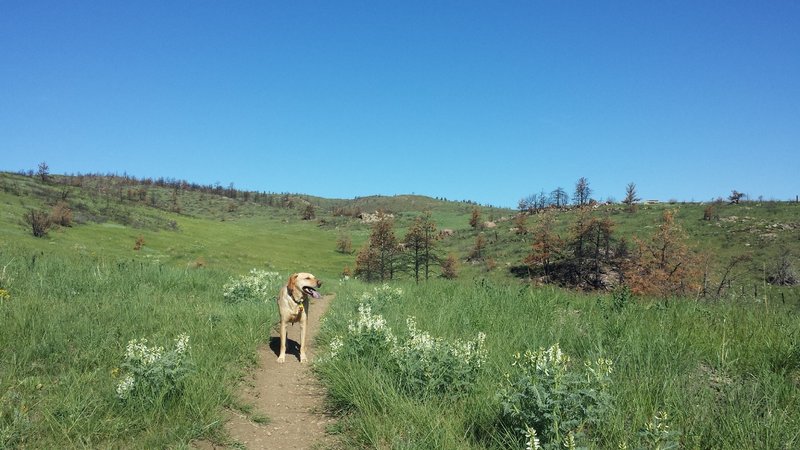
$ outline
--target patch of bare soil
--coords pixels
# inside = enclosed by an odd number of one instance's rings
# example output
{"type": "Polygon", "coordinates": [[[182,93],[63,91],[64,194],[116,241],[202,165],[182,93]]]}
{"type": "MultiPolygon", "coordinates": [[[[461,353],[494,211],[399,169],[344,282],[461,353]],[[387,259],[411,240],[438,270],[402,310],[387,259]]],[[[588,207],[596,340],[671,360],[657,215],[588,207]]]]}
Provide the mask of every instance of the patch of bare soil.
{"type": "MultiPolygon", "coordinates": [[[[247,415],[237,411],[228,411],[229,418],[225,428],[231,438],[232,448],[261,449],[324,449],[334,447],[334,439],[326,433],[326,427],[335,420],[324,412],[324,388],[313,375],[308,364],[299,362],[299,325],[288,326],[287,356],[285,364],[276,362],[280,344],[277,330],[273,330],[269,345],[259,349],[259,365],[240,386],[239,395],[242,404],[252,405],[252,411],[247,415]]],[[[312,362],[315,355],[314,340],[320,328],[320,319],[327,309],[334,296],[326,296],[319,300],[312,299],[309,308],[309,319],[306,337],[307,355],[312,362]]],[[[231,448],[204,441],[192,443],[194,447],[202,450],[231,448]]]]}

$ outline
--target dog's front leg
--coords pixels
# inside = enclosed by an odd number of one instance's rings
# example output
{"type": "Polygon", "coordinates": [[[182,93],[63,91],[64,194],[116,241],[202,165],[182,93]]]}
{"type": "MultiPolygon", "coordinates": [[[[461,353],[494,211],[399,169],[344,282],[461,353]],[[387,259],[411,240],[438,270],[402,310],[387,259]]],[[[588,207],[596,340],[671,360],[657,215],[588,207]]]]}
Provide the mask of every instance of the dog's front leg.
{"type": "Polygon", "coordinates": [[[277,360],[278,363],[282,363],[285,361],[286,345],[287,336],[286,335],[286,322],[281,318],[280,325],[280,351],[277,360]]]}
{"type": "Polygon", "coordinates": [[[303,311],[300,323],[300,362],[306,362],[305,343],[306,327],[307,319],[307,315],[306,311],[303,311]]]}

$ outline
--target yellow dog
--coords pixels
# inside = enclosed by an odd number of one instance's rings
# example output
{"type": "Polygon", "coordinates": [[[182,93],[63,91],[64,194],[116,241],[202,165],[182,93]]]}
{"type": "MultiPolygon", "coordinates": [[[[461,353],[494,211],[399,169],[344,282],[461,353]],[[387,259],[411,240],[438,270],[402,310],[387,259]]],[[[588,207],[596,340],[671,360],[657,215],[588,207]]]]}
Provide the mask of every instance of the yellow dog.
{"type": "Polygon", "coordinates": [[[323,283],[312,274],[308,273],[295,273],[290,276],[286,285],[281,288],[277,301],[280,318],[280,351],[277,361],[282,364],[285,360],[287,333],[286,327],[288,323],[300,322],[300,362],[306,362],[305,343],[305,334],[308,315],[309,297],[317,299],[322,298],[317,290],[323,283]]]}

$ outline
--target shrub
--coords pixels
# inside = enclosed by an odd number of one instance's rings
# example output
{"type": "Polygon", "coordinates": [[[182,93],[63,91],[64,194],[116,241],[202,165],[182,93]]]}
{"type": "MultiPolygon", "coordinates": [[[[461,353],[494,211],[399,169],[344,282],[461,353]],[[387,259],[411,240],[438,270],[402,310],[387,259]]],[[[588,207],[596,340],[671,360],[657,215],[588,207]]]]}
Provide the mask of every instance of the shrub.
{"type": "Polygon", "coordinates": [[[408,317],[407,322],[409,333],[408,338],[394,348],[392,354],[397,365],[400,385],[410,394],[422,397],[429,395],[436,395],[450,398],[462,396],[470,391],[487,357],[487,352],[484,346],[485,334],[479,333],[476,339],[471,341],[455,340],[451,342],[441,338],[433,338],[428,333],[418,330],[414,317],[408,317]]]}
{"type": "Polygon", "coordinates": [[[544,449],[558,449],[565,441],[581,440],[587,431],[599,424],[602,417],[610,407],[611,399],[608,390],[612,368],[611,360],[603,358],[585,362],[582,366],[570,365],[570,357],[563,353],[557,343],[546,350],[526,351],[523,355],[515,354],[511,374],[507,375],[504,384],[498,394],[503,410],[501,417],[502,422],[523,436],[538,436],[544,449]]]}
{"type": "Polygon", "coordinates": [[[52,209],[50,215],[50,220],[53,224],[65,227],[70,227],[72,224],[72,212],[67,203],[60,200],[52,209]]]}
{"type": "Polygon", "coordinates": [[[337,238],[336,247],[336,251],[343,254],[353,254],[352,245],[352,241],[349,235],[342,234],[337,238]]]}
{"type": "Polygon", "coordinates": [[[166,397],[180,392],[183,380],[191,372],[191,363],[186,355],[189,348],[189,336],[183,333],[175,341],[175,347],[166,353],[163,347],[147,347],[147,339],[136,339],[129,341],[127,345],[122,368],[126,373],[116,387],[117,397],[121,400],[126,401],[133,398],[138,398],[151,402],[156,402],[166,397]]]}
{"type": "Polygon", "coordinates": [[[453,279],[457,278],[458,274],[458,261],[455,255],[450,254],[446,259],[442,261],[441,266],[441,277],[448,279],[453,279]]]}
{"type": "Polygon", "coordinates": [[[32,234],[36,237],[45,237],[47,234],[52,224],[48,213],[44,211],[39,211],[31,209],[26,214],[24,218],[27,225],[31,227],[32,234]]]}
{"type": "Polygon", "coordinates": [[[707,221],[716,220],[720,219],[718,214],[716,204],[713,203],[708,205],[704,209],[703,220],[707,221]]]}
{"type": "Polygon", "coordinates": [[[311,204],[307,204],[302,213],[302,220],[313,220],[315,217],[315,209],[313,205],[311,204]]]}
{"type": "Polygon", "coordinates": [[[358,318],[349,322],[347,334],[343,337],[338,336],[333,338],[330,344],[330,359],[343,358],[355,358],[367,355],[388,355],[396,345],[396,338],[384,319],[381,315],[372,313],[371,305],[362,303],[358,306],[358,318]]]}
{"type": "Polygon", "coordinates": [[[782,286],[792,286],[798,284],[798,277],[793,265],[791,254],[788,250],[783,250],[778,259],[773,265],[767,278],[767,280],[770,284],[782,286]]]}
{"type": "Polygon", "coordinates": [[[620,311],[626,308],[632,301],[632,294],[630,289],[627,285],[623,285],[617,288],[612,292],[613,308],[616,311],[620,311]]]}
{"type": "Polygon", "coordinates": [[[223,287],[223,296],[226,302],[235,303],[245,301],[267,301],[276,296],[281,284],[281,277],[279,273],[263,271],[256,269],[251,269],[248,275],[244,275],[237,278],[231,278],[223,287]]]}
{"type": "Polygon", "coordinates": [[[452,399],[467,395],[472,388],[487,358],[487,352],[484,346],[485,334],[479,333],[476,339],[468,341],[436,338],[418,329],[414,317],[407,318],[408,334],[403,336],[396,335],[380,314],[373,314],[370,302],[374,302],[379,298],[398,298],[403,292],[385,285],[371,293],[362,294],[357,320],[351,320],[346,334],[332,338],[328,357],[321,359],[321,364],[335,363],[339,361],[372,358],[379,367],[394,378],[401,389],[410,395],[418,397],[437,396],[452,399]]]}

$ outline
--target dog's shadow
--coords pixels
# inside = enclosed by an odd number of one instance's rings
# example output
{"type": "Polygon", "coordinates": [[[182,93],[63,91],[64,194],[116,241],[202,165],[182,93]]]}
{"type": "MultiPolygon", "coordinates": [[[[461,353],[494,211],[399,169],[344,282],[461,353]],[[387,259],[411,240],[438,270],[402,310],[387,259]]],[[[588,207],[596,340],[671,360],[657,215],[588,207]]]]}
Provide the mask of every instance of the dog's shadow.
{"type": "MultiPolygon", "coordinates": [[[[286,354],[294,356],[299,362],[300,359],[300,345],[297,341],[287,338],[286,345],[286,354]]],[[[276,336],[272,336],[269,341],[269,345],[276,357],[280,355],[280,338],[276,336]]]]}

